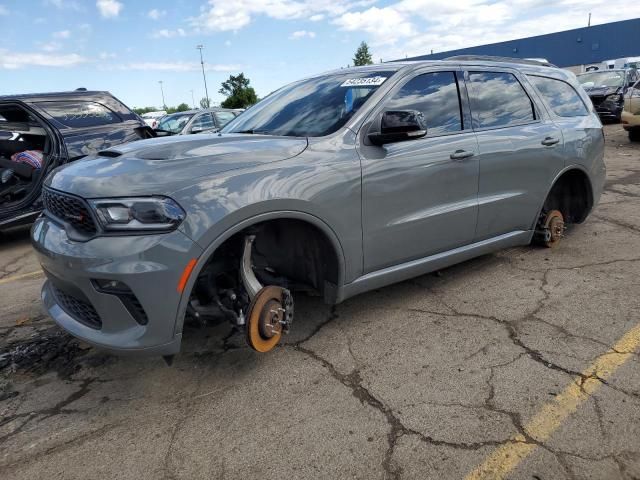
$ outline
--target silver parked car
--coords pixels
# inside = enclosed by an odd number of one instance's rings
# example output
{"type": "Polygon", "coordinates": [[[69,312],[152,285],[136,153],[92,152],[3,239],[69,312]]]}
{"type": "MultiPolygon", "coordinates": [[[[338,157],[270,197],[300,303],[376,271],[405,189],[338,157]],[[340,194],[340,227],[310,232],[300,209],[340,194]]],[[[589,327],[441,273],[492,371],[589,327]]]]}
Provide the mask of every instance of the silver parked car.
{"type": "Polygon", "coordinates": [[[241,113],[234,109],[212,108],[210,109],[192,110],[166,115],[159,119],[153,130],[160,134],[171,135],[180,135],[200,133],[205,131],[218,130],[223,127],[241,113]]]}
{"type": "Polygon", "coordinates": [[[500,249],[537,242],[551,247],[560,242],[567,224],[583,222],[600,197],[605,177],[603,132],[599,118],[572,73],[530,62],[452,61],[391,63],[341,70],[298,81],[275,92],[229,123],[221,133],[145,140],[108,149],[91,158],[56,169],[45,181],[44,214],[32,228],[32,240],[47,278],[41,294],[47,311],[61,327],[90,343],[116,351],[171,355],[179,351],[185,318],[226,317],[245,332],[247,341],[256,351],[269,351],[292,326],[295,292],[315,292],[331,303],[500,249]]]}

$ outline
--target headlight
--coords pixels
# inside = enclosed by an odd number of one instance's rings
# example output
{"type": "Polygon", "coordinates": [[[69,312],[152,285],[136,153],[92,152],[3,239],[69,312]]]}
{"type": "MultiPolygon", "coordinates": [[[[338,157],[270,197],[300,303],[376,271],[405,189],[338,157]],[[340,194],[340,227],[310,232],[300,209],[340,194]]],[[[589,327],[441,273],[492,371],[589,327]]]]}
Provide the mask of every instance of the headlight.
{"type": "Polygon", "coordinates": [[[145,232],[152,231],[167,231],[174,230],[184,219],[186,215],[183,209],[173,200],[167,197],[141,197],[137,198],[121,198],[88,200],[104,230],[114,232],[120,231],[124,232],[139,231],[145,232]]]}
{"type": "Polygon", "coordinates": [[[618,94],[612,94],[606,96],[604,101],[611,102],[618,102],[622,100],[622,95],[618,94]]]}

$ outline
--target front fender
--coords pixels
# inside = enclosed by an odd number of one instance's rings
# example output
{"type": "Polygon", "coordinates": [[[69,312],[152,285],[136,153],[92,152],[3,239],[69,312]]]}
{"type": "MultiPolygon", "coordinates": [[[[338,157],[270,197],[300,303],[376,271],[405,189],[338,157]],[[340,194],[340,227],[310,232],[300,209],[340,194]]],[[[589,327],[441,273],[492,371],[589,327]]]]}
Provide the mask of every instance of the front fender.
{"type": "Polygon", "coordinates": [[[176,318],[175,335],[181,333],[190,295],[198,276],[218,247],[236,233],[252,225],[265,221],[284,218],[305,221],[321,230],[330,242],[338,260],[338,289],[344,285],[345,271],[345,258],[343,249],[338,237],[328,224],[319,218],[309,213],[293,210],[273,210],[250,217],[240,221],[220,233],[212,233],[213,240],[205,247],[190,275],[180,299],[176,318]]]}

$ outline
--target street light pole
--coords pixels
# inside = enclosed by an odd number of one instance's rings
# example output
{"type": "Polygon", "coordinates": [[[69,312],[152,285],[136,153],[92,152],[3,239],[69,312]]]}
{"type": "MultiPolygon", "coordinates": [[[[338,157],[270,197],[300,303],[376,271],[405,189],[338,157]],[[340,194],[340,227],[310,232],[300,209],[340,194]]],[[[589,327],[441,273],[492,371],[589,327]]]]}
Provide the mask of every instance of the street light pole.
{"type": "Polygon", "coordinates": [[[160,84],[161,91],[162,97],[163,110],[164,108],[166,111],[166,104],[163,89],[163,80],[157,82],[160,84]]]}
{"type": "Polygon", "coordinates": [[[209,99],[205,73],[203,57],[202,53],[202,49],[205,47],[201,44],[196,46],[200,53],[202,71],[204,83],[206,100],[207,108],[210,108],[210,101],[209,99]]]}
{"type": "Polygon", "coordinates": [[[196,108],[194,96],[194,90],[190,90],[192,98],[192,105],[194,109],[196,108]]]}

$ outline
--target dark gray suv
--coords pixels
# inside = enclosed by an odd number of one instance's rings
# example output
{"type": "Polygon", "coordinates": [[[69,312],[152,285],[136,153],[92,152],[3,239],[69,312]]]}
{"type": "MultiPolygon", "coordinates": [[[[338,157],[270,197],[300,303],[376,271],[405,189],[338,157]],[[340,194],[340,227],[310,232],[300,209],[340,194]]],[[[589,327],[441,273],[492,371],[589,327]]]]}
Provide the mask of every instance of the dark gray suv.
{"type": "Polygon", "coordinates": [[[292,326],[294,307],[292,292],[313,292],[330,303],[503,248],[536,242],[552,247],[561,240],[566,224],[583,222],[599,198],[605,178],[603,130],[599,118],[571,72],[532,64],[467,60],[395,63],[341,70],[302,80],[275,92],[231,122],[220,133],[145,140],[105,150],[91,158],[57,169],[45,179],[44,213],[32,228],[32,240],[47,278],[42,294],[45,307],[60,326],[90,343],[113,350],[171,355],[179,351],[185,318],[225,317],[244,331],[250,346],[259,351],[269,351],[292,326]]]}

